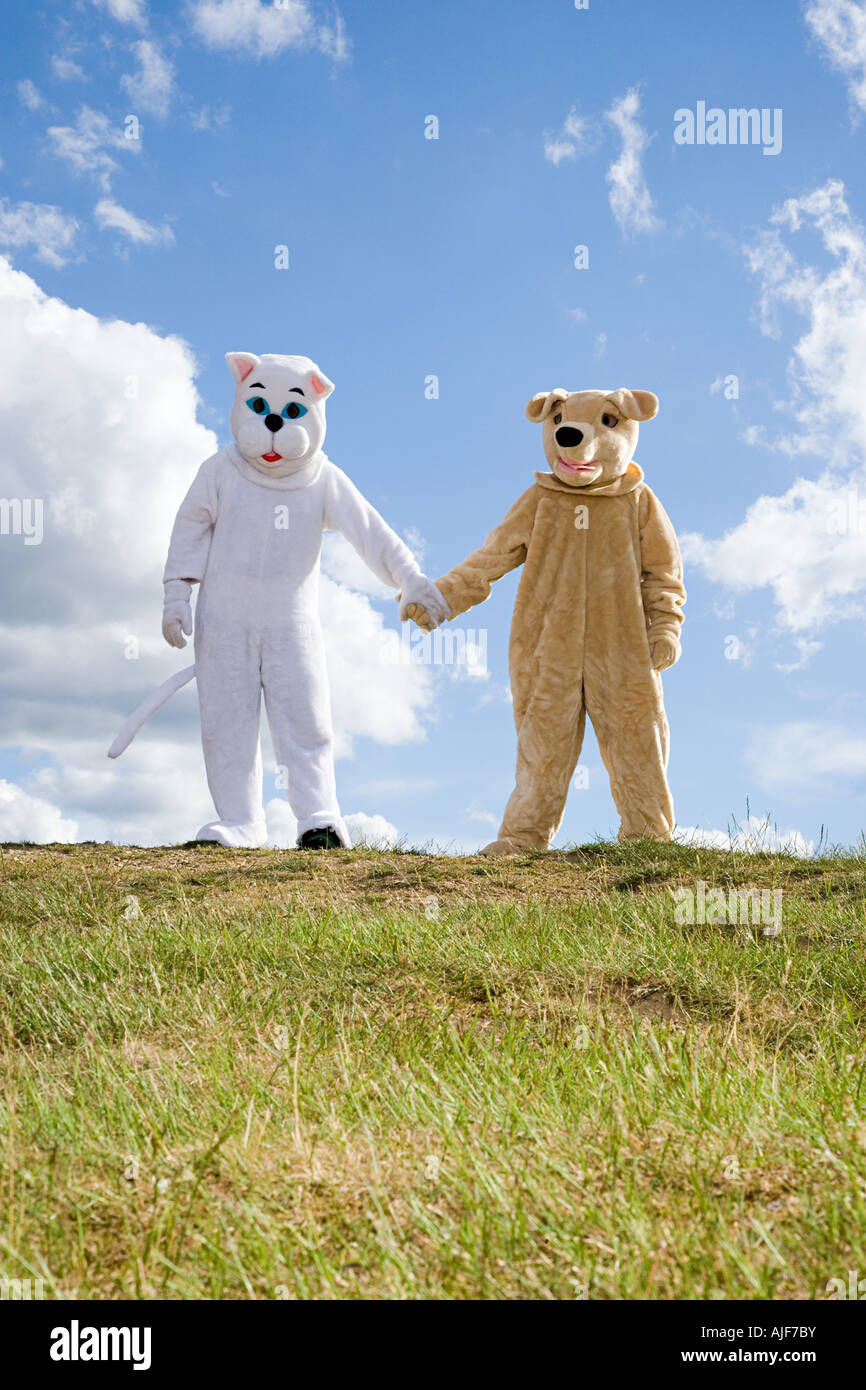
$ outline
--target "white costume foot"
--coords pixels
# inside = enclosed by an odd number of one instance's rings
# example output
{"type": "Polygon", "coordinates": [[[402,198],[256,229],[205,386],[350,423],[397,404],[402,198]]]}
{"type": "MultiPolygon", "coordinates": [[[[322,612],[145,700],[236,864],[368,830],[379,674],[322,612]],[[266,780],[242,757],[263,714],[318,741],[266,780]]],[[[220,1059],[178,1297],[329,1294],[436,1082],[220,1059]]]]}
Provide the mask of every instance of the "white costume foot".
{"type": "Polygon", "coordinates": [[[262,847],[267,841],[267,824],[263,821],[246,824],[236,824],[219,821],[206,824],[197,833],[195,839],[199,841],[213,841],[230,848],[254,849],[262,847]]]}
{"type": "Polygon", "coordinates": [[[342,842],[342,847],[348,849],[353,848],[353,843],[344,819],[338,815],[329,816],[320,814],[299,821],[297,830],[298,842],[307,831],[321,829],[328,827],[334,831],[342,842]]]}

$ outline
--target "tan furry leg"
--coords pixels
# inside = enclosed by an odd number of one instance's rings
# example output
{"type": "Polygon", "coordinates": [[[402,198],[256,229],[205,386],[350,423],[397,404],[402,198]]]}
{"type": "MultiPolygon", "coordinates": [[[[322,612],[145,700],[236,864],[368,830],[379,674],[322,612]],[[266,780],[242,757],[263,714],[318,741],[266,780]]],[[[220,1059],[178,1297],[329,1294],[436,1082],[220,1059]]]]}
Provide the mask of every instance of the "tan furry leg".
{"type": "Polygon", "coordinates": [[[532,704],[523,717],[518,733],[516,784],[506,808],[495,846],[507,842],[518,847],[513,851],[503,851],[491,848],[492,853],[511,852],[530,849],[548,849],[560,825],[572,776],[578,762],[584,734],[586,713],[579,690],[568,707],[552,710],[539,702],[532,704]]]}
{"type": "Polygon", "coordinates": [[[673,803],[666,776],[669,747],[669,728],[663,705],[661,679],[657,672],[652,672],[649,680],[608,694],[607,698],[589,703],[590,715],[602,758],[610,776],[611,792],[621,818],[618,840],[646,838],[669,842],[675,824],[673,803]]]}

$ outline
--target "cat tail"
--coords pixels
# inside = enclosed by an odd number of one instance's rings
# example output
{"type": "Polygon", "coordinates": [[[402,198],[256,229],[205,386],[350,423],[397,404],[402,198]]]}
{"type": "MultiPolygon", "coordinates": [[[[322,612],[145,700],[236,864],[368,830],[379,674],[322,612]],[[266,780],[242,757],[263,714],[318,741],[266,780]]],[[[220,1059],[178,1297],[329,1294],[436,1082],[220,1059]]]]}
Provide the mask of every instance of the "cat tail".
{"type": "Polygon", "coordinates": [[[127,719],[108,751],[108,757],[114,759],[121,755],[131,742],[142,725],[178,691],[195,677],[196,669],[193,665],[178,671],[150,694],[146,698],[127,719]]]}

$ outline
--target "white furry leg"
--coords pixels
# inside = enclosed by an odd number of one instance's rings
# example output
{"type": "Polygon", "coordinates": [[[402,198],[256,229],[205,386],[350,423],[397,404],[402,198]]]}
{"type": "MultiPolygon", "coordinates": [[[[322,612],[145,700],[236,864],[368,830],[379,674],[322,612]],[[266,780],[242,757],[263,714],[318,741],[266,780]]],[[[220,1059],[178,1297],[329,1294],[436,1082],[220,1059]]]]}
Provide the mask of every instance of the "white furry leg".
{"type": "Polygon", "coordinates": [[[195,652],[203,750],[208,782],[218,818],[201,829],[196,837],[239,848],[254,847],[266,841],[262,800],[262,765],[259,738],[261,684],[256,636],[240,629],[207,632],[207,639],[199,643],[195,652]]]}
{"type": "Polygon", "coordinates": [[[352,848],[352,841],[339,808],[335,779],[329,690],[322,637],[317,621],[309,621],[292,628],[270,633],[264,643],[262,658],[262,681],[268,720],[277,761],[286,786],[289,803],[298,823],[298,838],[310,830],[332,827],[345,848],[352,848]]]}

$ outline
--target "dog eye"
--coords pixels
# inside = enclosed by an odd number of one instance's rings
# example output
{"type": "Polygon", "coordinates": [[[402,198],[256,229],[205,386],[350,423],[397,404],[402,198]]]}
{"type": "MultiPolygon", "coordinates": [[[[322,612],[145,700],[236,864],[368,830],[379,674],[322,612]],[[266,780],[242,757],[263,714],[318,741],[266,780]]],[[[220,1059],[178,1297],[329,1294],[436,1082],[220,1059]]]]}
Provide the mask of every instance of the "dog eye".
{"type": "Polygon", "coordinates": [[[247,406],[255,413],[260,415],[270,413],[270,408],[267,401],[262,397],[258,396],[248,399],[246,402],[247,406]]]}
{"type": "Polygon", "coordinates": [[[618,417],[609,413],[604,413],[601,418],[601,423],[606,427],[611,428],[615,428],[619,421],[618,417]]]}
{"type": "Polygon", "coordinates": [[[282,413],[284,417],[292,420],[297,419],[303,416],[307,413],[307,408],[293,401],[287,404],[282,413]]]}
{"type": "Polygon", "coordinates": [[[557,413],[554,417],[554,424],[558,426],[562,421],[562,413],[557,413]]]}

